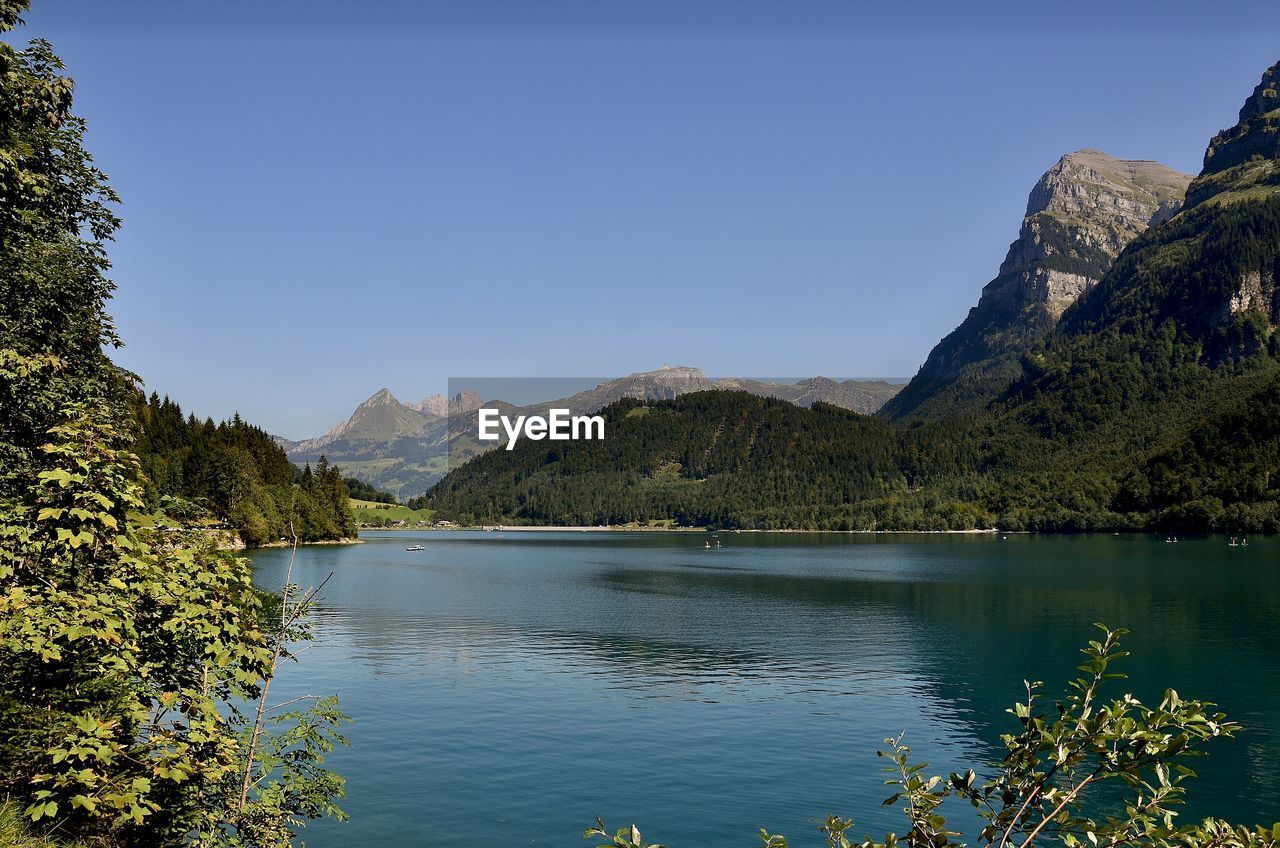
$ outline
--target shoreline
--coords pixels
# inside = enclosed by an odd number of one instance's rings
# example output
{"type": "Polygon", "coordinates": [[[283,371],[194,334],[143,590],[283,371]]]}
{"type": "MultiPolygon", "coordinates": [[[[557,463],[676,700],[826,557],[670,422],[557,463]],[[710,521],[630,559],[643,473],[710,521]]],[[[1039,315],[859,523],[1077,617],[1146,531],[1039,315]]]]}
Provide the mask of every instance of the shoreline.
{"type": "Polygon", "coordinates": [[[722,533],[731,534],[760,533],[870,535],[899,534],[938,535],[957,535],[1030,534],[1030,531],[1002,531],[997,529],[943,530],[836,530],[789,528],[781,529],[714,529],[706,527],[657,527],[614,525],[585,526],[581,525],[476,525],[472,526],[438,527],[395,527],[361,528],[363,532],[569,532],[722,533]]]}
{"type": "MultiPolygon", "coordinates": [[[[239,537],[235,536],[224,544],[218,544],[218,550],[225,551],[247,551],[277,548],[291,548],[294,543],[285,541],[278,541],[250,547],[243,542],[239,537]]],[[[299,542],[297,547],[316,546],[351,545],[361,544],[365,541],[358,537],[343,537],[338,539],[306,542],[299,542]]]]}

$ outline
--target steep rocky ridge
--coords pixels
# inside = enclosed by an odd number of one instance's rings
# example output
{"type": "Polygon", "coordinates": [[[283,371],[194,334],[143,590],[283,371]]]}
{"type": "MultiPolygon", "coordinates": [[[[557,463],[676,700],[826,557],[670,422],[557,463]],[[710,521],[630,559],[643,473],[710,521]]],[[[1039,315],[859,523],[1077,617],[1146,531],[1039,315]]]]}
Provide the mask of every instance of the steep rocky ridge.
{"type": "Polygon", "coordinates": [[[1204,362],[1235,357],[1268,340],[1280,319],[1280,246],[1276,219],[1280,199],[1280,65],[1271,66],[1240,111],[1238,124],[1217,134],[1207,146],[1203,169],[1188,188],[1186,205],[1172,221],[1138,239],[1106,281],[1063,318],[1062,329],[1067,336],[1077,336],[1123,325],[1132,329],[1147,329],[1172,319],[1180,335],[1198,340],[1204,362]]]}
{"type": "Polygon", "coordinates": [[[880,411],[885,417],[941,417],[985,404],[1021,374],[1017,358],[1046,337],[1065,310],[1101,279],[1123,248],[1149,227],[1167,220],[1179,209],[1191,177],[1153,161],[1116,159],[1098,150],[1088,149],[1065,155],[1039,179],[1030,194],[1019,237],[1011,245],[997,277],[985,286],[978,302],[960,326],[935,347],[913,381],[880,411]]]}
{"type": "Polygon", "coordinates": [[[1204,169],[1188,189],[1188,201],[1175,217],[1137,237],[1114,263],[1105,277],[1066,311],[1047,346],[1022,360],[1025,373],[993,407],[995,432],[1005,439],[1027,439],[1058,483],[1036,483],[1042,493],[1066,488],[1062,481],[1093,479],[1096,492],[1110,493],[1109,509],[1116,515],[1147,515],[1155,525],[1229,530],[1248,527],[1280,530],[1280,432],[1273,417],[1280,401],[1280,181],[1280,148],[1275,143],[1278,65],[1271,67],[1240,113],[1240,122],[1209,142],[1204,169]]]}
{"type": "Polygon", "coordinates": [[[1243,105],[1236,125],[1217,134],[1210,142],[1205,153],[1203,170],[1188,191],[1187,206],[1195,206],[1225,191],[1240,191],[1253,187],[1276,185],[1280,175],[1276,163],[1280,158],[1280,62],[1267,70],[1252,94],[1243,105]]]}

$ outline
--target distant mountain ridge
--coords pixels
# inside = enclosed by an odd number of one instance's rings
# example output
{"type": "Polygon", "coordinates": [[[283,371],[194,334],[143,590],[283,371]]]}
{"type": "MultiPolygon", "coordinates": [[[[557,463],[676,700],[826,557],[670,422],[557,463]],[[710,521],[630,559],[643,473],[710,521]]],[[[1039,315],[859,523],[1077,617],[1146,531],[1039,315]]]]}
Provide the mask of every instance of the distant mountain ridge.
{"type": "Polygon", "coordinates": [[[1097,284],[1126,245],[1150,227],[1160,224],[1179,210],[1192,177],[1150,160],[1119,160],[1092,148],[1064,155],[1032,188],[1018,239],[1012,243],[995,279],[985,286],[978,303],[956,329],[937,344],[914,379],[880,411],[882,416],[897,419],[912,415],[938,418],[983,405],[1020,376],[1019,355],[1045,339],[1064,311],[1084,293],[1097,284]]]}
{"type": "MultiPolygon", "coordinates": [[[[357,406],[352,415],[319,437],[298,441],[275,437],[295,463],[314,462],[322,455],[342,466],[344,473],[406,499],[423,493],[449,470],[450,439],[465,438],[474,422],[455,419],[486,404],[503,407],[517,414],[544,413],[548,407],[566,408],[575,414],[591,414],[621,399],[652,401],[671,399],[693,392],[721,390],[745,391],[757,396],[777,398],[806,408],[821,402],[869,415],[877,410],[902,387],[886,380],[844,380],[816,377],[792,383],[736,378],[709,379],[700,369],[684,366],[665,366],[656,370],[629,374],[567,397],[550,399],[516,408],[498,398],[485,398],[467,388],[448,398],[441,394],[433,394],[416,403],[402,403],[385,387],[357,406]]],[[[487,448],[470,439],[465,444],[474,453],[487,448]]]]}
{"type": "Polygon", "coordinates": [[[383,388],[356,407],[349,418],[335,425],[322,436],[300,441],[293,441],[277,437],[277,441],[288,451],[303,454],[319,454],[332,445],[351,440],[390,441],[403,437],[425,436],[431,432],[434,424],[446,420],[448,416],[477,409],[483,402],[479,395],[469,390],[458,392],[452,399],[439,394],[429,396],[419,403],[402,403],[387,388],[383,388]]]}
{"type": "MultiPolygon", "coordinates": [[[[824,377],[814,377],[792,383],[743,378],[707,378],[700,369],[687,366],[664,366],[652,371],[633,373],[621,378],[604,382],[594,388],[554,402],[576,413],[596,412],[613,402],[626,398],[648,401],[670,399],[692,392],[720,390],[745,391],[756,396],[773,397],[806,407],[823,402],[864,414],[873,414],[900,389],[901,385],[884,380],[850,380],[838,381],[824,377]]],[[[548,403],[532,405],[540,408],[548,403]]]]}

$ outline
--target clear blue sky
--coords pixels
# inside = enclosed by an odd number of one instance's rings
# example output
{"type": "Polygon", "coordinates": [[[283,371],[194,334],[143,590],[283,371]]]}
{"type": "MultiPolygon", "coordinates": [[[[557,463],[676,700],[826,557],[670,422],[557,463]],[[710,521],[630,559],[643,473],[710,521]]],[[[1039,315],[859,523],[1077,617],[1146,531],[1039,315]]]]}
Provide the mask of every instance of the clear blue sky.
{"type": "Polygon", "coordinates": [[[912,375],[935,342],[962,319],[1015,236],[1030,187],[1061,154],[1086,146],[1197,171],[1207,138],[1229,124],[1266,67],[1280,58],[1280,24],[1273,2],[1243,2],[1213,11],[1207,3],[951,3],[550,2],[217,2],[37,0],[24,35],[50,38],[78,81],[78,112],[90,121],[90,147],[122,196],[125,225],[112,252],[119,291],[112,309],[127,343],[117,360],[200,415],[241,414],[278,434],[301,438],[321,432],[382,385],[409,401],[443,389],[450,375],[538,376],[619,374],[678,362],[716,374],[912,375]]]}

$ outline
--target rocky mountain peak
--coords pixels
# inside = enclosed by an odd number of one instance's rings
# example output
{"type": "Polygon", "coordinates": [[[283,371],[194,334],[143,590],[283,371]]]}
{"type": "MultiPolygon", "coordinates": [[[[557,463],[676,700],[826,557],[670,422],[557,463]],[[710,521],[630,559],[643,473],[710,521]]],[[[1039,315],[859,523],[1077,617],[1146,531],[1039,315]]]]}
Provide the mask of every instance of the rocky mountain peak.
{"type": "Polygon", "coordinates": [[[1151,160],[1119,160],[1097,149],[1084,149],[1064,156],[1041,177],[1029,195],[1026,217],[1030,219],[1041,213],[1050,214],[1064,223],[1076,223],[1082,218],[1095,219],[1089,223],[1105,225],[1116,232],[1109,240],[1117,251],[1135,235],[1148,227],[1157,215],[1168,217],[1170,208],[1181,203],[1192,177],[1151,160]]]}
{"type": "Polygon", "coordinates": [[[449,414],[449,401],[443,393],[436,393],[425,397],[421,402],[414,404],[407,404],[408,407],[422,413],[439,417],[443,417],[449,414]]]}
{"type": "Polygon", "coordinates": [[[455,394],[448,405],[448,414],[453,415],[464,414],[480,408],[484,403],[483,397],[471,389],[463,389],[455,394]]]}
{"type": "Polygon", "coordinates": [[[379,390],[373,395],[361,404],[359,408],[372,408],[378,406],[385,406],[395,404],[399,404],[399,402],[388,388],[384,387],[379,390]]]}
{"type": "Polygon", "coordinates": [[[913,412],[928,401],[945,396],[950,399],[933,403],[940,408],[986,401],[988,394],[1001,389],[1018,372],[1016,357],[1048,334],[1064,311],[1101,279],[1124,247],[1153,224],[1162,222],[1177,212],[1192,178],[1151,160],[1120,160],[1093,148],[1065,154],[1039,178],[1028,196],[1027,213],[995,279],[988,283],[966,320],[935,347],[913,381],[884,407],[883,415],[898,418],[913,412]],[[968,396],[954,388],[967,368],[968,396]]]}
{"type": "Polygon", "coordinates": [[[1022,275],[1016,296],[1023,298],[1024,304],[1043,303],[1055,319],[1105,272],[1110,263],[1130,241],[1154,223],[1163,222],[1179,209],[1191,177],[1152,160],[1119,160],[1097,149],[1086,149],[1065,155],[1040,178],[1029,195],[1027,211],[1018,240],[1013,243],[1000,270],[1001,276],[1022,275]]]}
{"type": "Polygon", "coordinates": [[[1260,82],[1241,108],[1237,125],[1218,133],[1210,142],[1205,153],[1203,170],[1188,192],[1187,205],[1195,205],[1225,191],[1244,189],[1258,185],[1274,185],[1280,182],[1280,91],[1280,62],[1265,71],[1260,82]]]}
{"type": "Polygon", "coordinates": [[[1247,98],[1239,113],[1238,124],[1245,124],[1253,119],[1275,111],[1280,108],[1280,61],[1264,72],[1262,79],[1255,89],[1251,96],[1247,98]]]}
{"type": "Polygon", "coordinates": [[[421,416],[412,406],[401,403],[385,386],[357,406],[349,418],[335,425],[322,436],[296,443],[290,450],[305,453],[318,453],[338,440],[356,437],[381,437],[385,435],[400,435],[416,431],[421,425],[421,416]]]}

